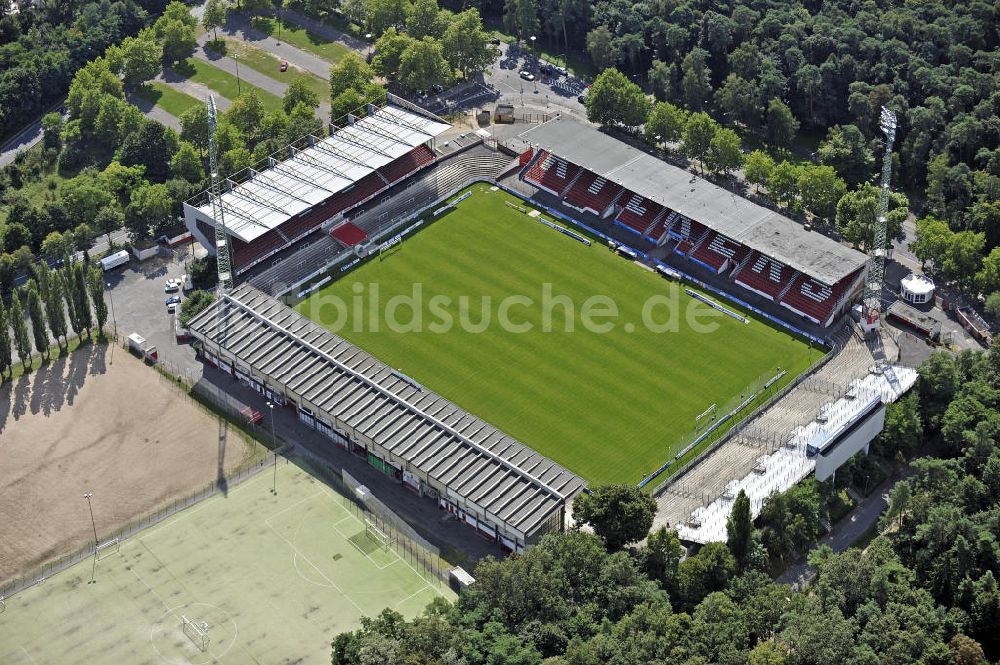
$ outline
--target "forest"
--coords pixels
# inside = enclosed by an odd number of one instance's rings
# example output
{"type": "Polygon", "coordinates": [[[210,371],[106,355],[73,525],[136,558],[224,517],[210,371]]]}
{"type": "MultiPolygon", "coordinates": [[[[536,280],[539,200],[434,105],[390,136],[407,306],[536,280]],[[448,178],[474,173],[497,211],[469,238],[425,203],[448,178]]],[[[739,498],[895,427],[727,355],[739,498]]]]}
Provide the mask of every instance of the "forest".
{"type": "Polygon", "coordinates": [[[893,405],[873,454],[885,459],[911,459],[912,475],[895,486],[871,542],[838,554],[825,545],[807,553],[818,577],[801,593],[771,578],[790,552],[805,553],[814,541],[825,490],[809,483],[772,498],[755,524],[750,521],[749,503],[743,493],[734,502],[726,543],[711,543],[687,557],[673,532],[658,529],[643,540],[653,519],[650,499],[628,487],[606,487],[577,499],[575,515],[594,530],[551,534],[522,555],[483,560],[474,570],[475,581],[453,606],[439,599],[411,622],[390,609],[332,640],[332,665],[419,664],[450,665],[636,665],[646,663],[756,665],[980,665],[1000,658],[1000,587],[1000,545],[1000,342],[987,352],[935,353],[920,369],[919,385],[909,397],[893,405]]]}

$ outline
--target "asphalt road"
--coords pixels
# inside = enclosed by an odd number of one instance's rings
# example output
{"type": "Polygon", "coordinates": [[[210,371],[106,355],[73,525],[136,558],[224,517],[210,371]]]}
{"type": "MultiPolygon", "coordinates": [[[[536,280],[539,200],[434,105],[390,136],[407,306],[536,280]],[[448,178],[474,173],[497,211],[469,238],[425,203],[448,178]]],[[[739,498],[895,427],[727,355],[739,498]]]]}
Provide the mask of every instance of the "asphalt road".
{"type": "Polygon", "coordinates": [[[541,75],[540,67],[543,63],[524,49],[503,43],[499,46],[502,55],[487,70],[486,81],[501,94],[499,101],[513,104],[517,107],[528,107],[552,113],[568,113],[581,118],[586,119],[586,109],[576,98],[586,90],[586,83],[573,77],[541,75]],[[523,80],[518,73],[523,70],[528,71],[536,75],[536,80],[532,82],[523,80]]]}

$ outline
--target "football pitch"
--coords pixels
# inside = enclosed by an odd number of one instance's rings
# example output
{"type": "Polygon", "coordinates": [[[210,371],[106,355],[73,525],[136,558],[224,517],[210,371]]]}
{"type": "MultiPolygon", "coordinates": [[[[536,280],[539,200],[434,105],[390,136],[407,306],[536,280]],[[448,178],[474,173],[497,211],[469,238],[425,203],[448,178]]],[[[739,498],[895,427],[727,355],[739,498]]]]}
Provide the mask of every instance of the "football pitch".
{"type": "Polygon", "coordinates": [[[297,310],[593,483],[638,482],[685,446],[695,429],[697,417],[715,404],[718,412],[753,385],[787,372],[771,389],[775,390],[807,368],[821,353],[783,330],[754,318],[746,325],[687,295],[683,287],[614,254],[600,241],[588,246],[536,221],[523,201],[486,185],[475,185],[472,195],[400,244],[304,300],[297,310]],[[613,303],[617,316],[591,317],[591,325],[583,325],[589,303],[613,303]]]}
{"type": "Polygon", "coordinates": [[[88,559],[6,600],[6,608],[0,615],[0,663],[7,665],[120,663],[161,664],[330,663],[330,642],[337,633],[357,627],[362,616],[374,616],[388,606],[412,618],[437,595],[455,598],[449,589],[367,535],[364,523],[345,507],[345,499],[294,464],[279,460],[275,481],[270,468],[238,485],[122,542],[119,551],[99,561],[91,584],[92,559],[88,559]],[[208,638],[206,651],[196,646],[200,629],[208,638]],[[185,631],[182,616],[194,624],[185,631]],[[278,495],[270,493],[274,481],[278,495]]]}

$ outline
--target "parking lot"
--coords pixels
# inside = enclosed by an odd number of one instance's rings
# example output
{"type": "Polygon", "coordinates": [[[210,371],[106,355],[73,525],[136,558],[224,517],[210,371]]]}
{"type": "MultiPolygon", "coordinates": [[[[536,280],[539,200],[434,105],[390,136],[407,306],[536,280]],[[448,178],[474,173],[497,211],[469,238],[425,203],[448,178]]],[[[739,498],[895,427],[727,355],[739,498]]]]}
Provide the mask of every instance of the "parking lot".
{"type": "Polygon", "coordinates": [[[586,112],[584,105],[578,101],[578,96],[585,93],[588,85],[583,80],[571,75],[564,75],[553,69],[548,69],[545,62],[540,60],[526,48],[515,45],[500,44],[501,55],[488,71],[487,82],[500,93],[500,101],[511,103],[518,107],[534,107],[559,112],[566,112],[585,118],[586,112]],[[520,74],[523,70],[535,76],[535,81],[524,80],[520,74]]]}

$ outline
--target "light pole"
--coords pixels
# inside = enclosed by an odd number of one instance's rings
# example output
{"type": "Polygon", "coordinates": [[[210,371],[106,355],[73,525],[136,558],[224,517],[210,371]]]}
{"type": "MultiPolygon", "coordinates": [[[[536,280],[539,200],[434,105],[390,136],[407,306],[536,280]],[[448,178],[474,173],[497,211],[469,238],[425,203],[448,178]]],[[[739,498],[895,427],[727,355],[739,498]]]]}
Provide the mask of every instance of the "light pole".
{"type": "Polygon", "coordinates": [[[92,523],[92,527],[94,536],[94,557],[92,565],[92,576],[89,584],[95,583],[96,564],[98,539],[96,529],[96,523],[94,517],[92,506],[92,500],[93,492],[88,492],[82,496],[87,500],[92,523]]]}
{"type": "Polygon", "coordinates": [[[365,38],[368,42],[368,60],[372,59],[371,58],[372,52],[372,45],[371,41],[372,37],[372,33],[365,33],[365,38]]]}
{"type": "Polygon", "coordinates": [[[239,71],[238,62],[238,57],[234,51],[233,57],[235,64],[238,89],[238,96],[241,95],[241,88],[239,71]]]}
{"type": "Polygon", "coordinates": [[[117,343],[117,329],[115,311],[113,299],[113,296],[110,291],[111,285],[110,283],[105,283],[111,306],[111,310],[113,323],[113,335],[114,339],[111,346],[111,351],[109,365],[113,364],[113,355],[114,347],[117,343]]]}
{"type": "Polygon", "coordinates": [[[274,460],[273,465],[273,477],[272,492],[276,497],[276,476],[277,454],[278,447],[277,446],[277,441],[275,433],[274,416],[274,403],[268,400],[267,405],[270,411],[271,430],[274,460]]]}

